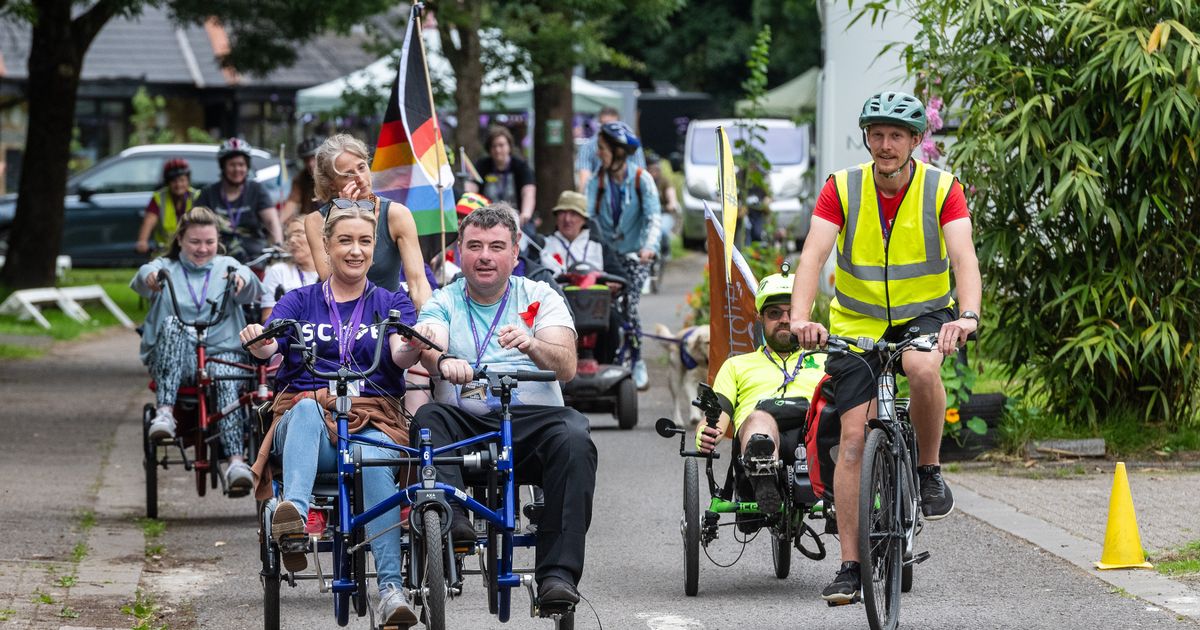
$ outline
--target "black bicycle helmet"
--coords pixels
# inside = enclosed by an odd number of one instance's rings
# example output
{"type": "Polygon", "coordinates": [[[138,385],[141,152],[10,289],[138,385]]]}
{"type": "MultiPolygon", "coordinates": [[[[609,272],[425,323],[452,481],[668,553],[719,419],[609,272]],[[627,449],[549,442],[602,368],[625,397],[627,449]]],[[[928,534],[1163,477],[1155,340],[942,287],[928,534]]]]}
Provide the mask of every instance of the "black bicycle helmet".
{"type": "Polygon", "coordinates": [[[233,137],[224,141],[218,151],[217,158],[219,165],[223,168],[226,161],[230,158],[239,155],[243,156],[246,160],[248,168],[250,166],[251,158],[250,151],[252,147],[248,142],[237,137],[233,137]]]}
{"type": "Polygon", "coordinates": [[[624,121],[612,121],[601,126],[600,133],[604,135],[617,144],[628,148],[631,152],[637,150],[641,145],[640,141],[629,126],[624,121]]]}
{"type": "Polygon", "coordinates": [[[301,159],[305,159],[314,156],[325,139],[315,136],[311,136],[306,138],[298,145],[297,149],[298,157],[301,159]]]}

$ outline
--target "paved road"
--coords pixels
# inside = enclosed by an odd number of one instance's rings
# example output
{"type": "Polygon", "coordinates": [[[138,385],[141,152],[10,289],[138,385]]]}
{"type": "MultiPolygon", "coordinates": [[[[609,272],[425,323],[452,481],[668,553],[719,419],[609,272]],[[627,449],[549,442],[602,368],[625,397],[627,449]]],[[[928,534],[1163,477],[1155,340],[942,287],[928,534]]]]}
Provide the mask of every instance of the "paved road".
{"type": "MultiPolygon", "coordinates": [[[[0,416],[0,517],[18,560],[0,562],[0,611],[14,610],[0,628],[129,627],[133,622],[119,613],[119,604],[132,599],[133,585],[98,577],[72,589],[48,587],[59,573],[72,570],[71,549],[80,540],[124,550],[126,555],[102,559],[115,576],[141,559],[140,539],[104,539],[78,526],[79,506],[97,510],[99,520],[141,534],[133,522],[142,488],[134,419],[145,394],[131,336],[94,340],[40,362],[0,365],[5,410],[0,416]],[[54,594],[56,604],[30,604],[35,588],[54,594]],[[81,614],[75,619],[57,617],[65,603],[81,614]],[[114,444],[105,468],[105,443],[114,444]]],[[[774,579],[768,541],[763,537],[742,547],[727,530],[712,549],[713,559],[725,565],[742,555],[733,567],[722,568],[702,560],[699,597],[684,597],[679,528],[682,467],[675,442],[661,439],[652,431],[653,419],[668,413],[669,398],[661,377],[642,399],[642,422],[633,431],[618,431],[612,418],[593,415],[593,433],[600,455],[599,482],[588,549],[588,564],[581,590],[592,606],[582,605],[575,627],[619,629],[830,628],[864,628],[862,606],[829,608],[816,596],[836,570],[836,558],[815,562],[796,556],[789,579],[774,579]]],[[[1195,628],[1194,624],[1118,592],[1053,555],[960,513],[928,526],[918,541],[933,557],[917,569],[915,590],[903,600],[904,625],[922,628],[1195,628]]],[[[178,469],[162,475],[159,512],[166,524],[161,558],[148,560],[140,574],[140,588],[153,594],[170,628],[257,628],[261,622],[254,506],[248,499],[196,498],[191,478],[178,469]]],[[[463,597],[450,603],[451,628],[551,628],[551,623],[526,616],[527,596],[515,594],[513,620],[505,627],[488,617],[481,583],[473,577],[463,597]]],[[[333,627],[331,602],[310,583],[283,592],[284,628],[333,627]]],[[[648,322],[678,323],[680,296],[693,284],[676,264],[662,295],[643,301],[648,322]]],[[[100,563],[95,554],[80,565],[81,574],[100,563]]],[[[367,628],[366,620],[353,620],[351,627],[367,628]]],[[[833,557],[837,541],[828,540],[833,557]]]]}

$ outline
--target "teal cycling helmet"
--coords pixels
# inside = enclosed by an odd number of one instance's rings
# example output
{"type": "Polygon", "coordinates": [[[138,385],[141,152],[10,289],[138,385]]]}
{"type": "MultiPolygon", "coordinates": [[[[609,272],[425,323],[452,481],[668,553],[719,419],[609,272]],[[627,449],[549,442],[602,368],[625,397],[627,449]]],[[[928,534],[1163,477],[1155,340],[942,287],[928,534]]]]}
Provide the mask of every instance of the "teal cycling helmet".
{"type": "Polygon", "coordinates": [[[777,304],[790,304],[793,286],[794,275],[774,274],[765,277],[760,283],[755,295],[755,302],[756,310],[761,313],[765,306],[777,304]]]}
{"type": "Polygon", "coordinates": [[[922,102],[912,95],[901,92],[886,91],[871,96],[864,104],[859,119],[859,126],[863,129],[872,124],[889,124],[905,126],[913,130],[919,135],[925,132],[927,125],[925,108],[922,102]]]}

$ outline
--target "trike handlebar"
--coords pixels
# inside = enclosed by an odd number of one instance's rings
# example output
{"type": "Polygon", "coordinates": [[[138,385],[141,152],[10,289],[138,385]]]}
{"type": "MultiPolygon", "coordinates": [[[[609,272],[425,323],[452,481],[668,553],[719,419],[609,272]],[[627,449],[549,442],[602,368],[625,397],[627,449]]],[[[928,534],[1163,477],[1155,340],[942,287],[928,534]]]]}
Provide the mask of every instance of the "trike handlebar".
{"type": "Polygon", "coordinates": [[[160,285],[165,285],[169,296],[174,313],[177,319],[186,326],[199,329],[214,326],[224,315],[231,290],[234,285],[231,279],[238,269],[234,266],[227,266],[226,271],[226,283],[221,300],[219,304],[213,300],[207,300],[212,309],[207,322],[198,319],[191,321],[185,321],[182,317],[174,287],[167,269],[160,269],[155,273],[160,285]]]}

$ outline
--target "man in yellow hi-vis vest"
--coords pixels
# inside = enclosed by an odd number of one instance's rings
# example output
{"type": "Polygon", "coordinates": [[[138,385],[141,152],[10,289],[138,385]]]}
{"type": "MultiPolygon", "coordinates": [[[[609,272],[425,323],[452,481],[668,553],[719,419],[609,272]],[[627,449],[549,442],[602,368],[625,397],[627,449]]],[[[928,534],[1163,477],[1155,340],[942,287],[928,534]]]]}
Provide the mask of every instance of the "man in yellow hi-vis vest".
{"type": "MultiPolygon", "coordinates": [[[[833,173],[821,191],[800,261],[793,292],[791,329],[805,348],[824,344],[829,334],[898,341],[914,326],[924,333],[940,331],[936,351],[904,353],[901,364],[911,389],[909,410],[918,440],[921,508],[927,520],[937,520],[952,512],[954,501],[940,474],[939,453],[946,398],[940,375],[941,361],[978,328],[981,299],[981,279],[972,238],[972,227],[961,185],[953,175],[913,158],[926,130],[926,110],[919,99],[900,92],[882,92],[867,99],[858,121],[873,161],[833,173]],[[835,295],[830,308],[830,331],[807,319],[817,291],[820,269],[836,243],[835,295]],[[949,269],[953,268],[958,304],[952,296],[949,269]]],[[[850,356],[830,357],[825,368],[832,378],[842,427],[834,490],[843,562],[834,581],[822,593],[830,603],[847,603],[857,598],[861,583],[857,535],[859,482],[866,421],[875,414],[876,383],[874,373],[880,368],[850,356]]]]}

